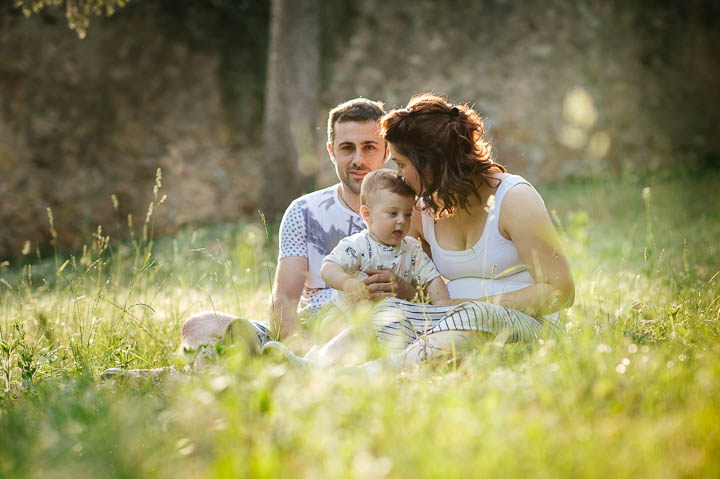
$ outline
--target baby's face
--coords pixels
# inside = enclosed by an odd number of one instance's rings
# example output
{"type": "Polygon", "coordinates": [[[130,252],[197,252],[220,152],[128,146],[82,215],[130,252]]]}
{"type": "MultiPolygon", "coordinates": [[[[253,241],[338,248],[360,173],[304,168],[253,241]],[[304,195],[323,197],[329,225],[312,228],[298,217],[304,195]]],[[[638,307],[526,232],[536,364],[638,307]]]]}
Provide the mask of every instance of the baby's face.
{"type": "Polygon", "coordinates": [[[380,190],[368,201],[367,210],[363,212],[363,218],[367,225],[370,236],[377,241],[388,246],[395,246],[400,243],[409,231],[415,199],[411,197],[402,196],[387,190],[380,190]]]}

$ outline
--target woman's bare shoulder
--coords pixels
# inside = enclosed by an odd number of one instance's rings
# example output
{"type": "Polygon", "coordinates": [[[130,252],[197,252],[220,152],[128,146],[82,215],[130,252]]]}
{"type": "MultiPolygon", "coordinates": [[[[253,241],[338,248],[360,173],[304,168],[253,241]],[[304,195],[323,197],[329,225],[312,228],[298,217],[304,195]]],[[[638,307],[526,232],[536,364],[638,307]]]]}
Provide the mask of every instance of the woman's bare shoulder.
{"type": "Polygon", "coordinates": [[[493,191],[497,189],[502,182],[513,175],[508,173],[498,172],[493,172],[484,178],[488,180],[487,182],[493,191]]]}
{"type": "Polygon", "coordinates": [[[502,181],[514,175],[511,174],[506,172],[494,172],[489,175],[490,178],[494,178],[502,181]]]}
{"type": "Polygon", "coordinates": [[[504,196],[502,208],[505,209],[506,205],[508,210],[523,209],[535,206],[545,209],[544,202],[541,196],[533,186],[526,182],[522,182],[513,186],[506,192],[504,196]]]}
{"type": "Polygon", "coordinates": [[[523,227],[540,221],[544,222],[549,220],[548,214],[543,200],[537,190],[528,183],[523,182],[514,186],[506,192],[501,207],[499,221],[499,228],[502,235],[509,239],[512,235],[510,230],[516,227],[523,227]]]}

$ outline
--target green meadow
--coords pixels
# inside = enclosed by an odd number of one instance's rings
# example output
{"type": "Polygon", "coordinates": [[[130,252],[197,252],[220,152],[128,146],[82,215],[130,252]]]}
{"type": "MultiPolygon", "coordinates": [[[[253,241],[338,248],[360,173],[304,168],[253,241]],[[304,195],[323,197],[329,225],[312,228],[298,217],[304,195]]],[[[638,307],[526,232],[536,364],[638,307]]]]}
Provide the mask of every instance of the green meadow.
{"type": "MultiPolygon", "coordinates": [[[[193,367],[194,354],[177,352],[182,321],[191,314],[211,309],[264,320],[276,258],[278,226],[258,220],[182,231],[174,237],[153,238],[153,216],[165,214],[161,188],[154,193],[155,206],[144,223],[124,227],[125,239],[108,238],[101,229],[88,236],[85,248],[73,253],[24,251],[24,256],[0,267],[0,478],[198,477],[391,477],[720,477],[720,173],[716,171],[584,180],[540,189],[560,233],[576,280],[576,304],[562,316],[565,336],[528,345],[480,341],[469,355],[441,360],[401,373],[386,371],[373,376],[335,369],[296,370],[274,355],[250,356],[242,344],[220,344],[215,358],[205,368],[144,381],[101,381],[99,375],[105,368],[193,367]]],[[[297,339],[291,346],[299,350],[308,346],[297,339]]]]}

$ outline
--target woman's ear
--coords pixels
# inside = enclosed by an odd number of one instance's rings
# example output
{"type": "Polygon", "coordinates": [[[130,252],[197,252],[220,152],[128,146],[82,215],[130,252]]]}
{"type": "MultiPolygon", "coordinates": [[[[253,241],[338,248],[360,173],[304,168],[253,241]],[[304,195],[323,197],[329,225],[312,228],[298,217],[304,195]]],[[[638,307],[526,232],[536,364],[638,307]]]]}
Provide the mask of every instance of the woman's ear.
{"type": "Polygon", "coordinates": [[[366,224],[370,224],[371,220],[370,219],[370,213],[369,209],[367,205],[361,205],[360,208],[360,213],[363,219],[363,220],[366,224]]]}

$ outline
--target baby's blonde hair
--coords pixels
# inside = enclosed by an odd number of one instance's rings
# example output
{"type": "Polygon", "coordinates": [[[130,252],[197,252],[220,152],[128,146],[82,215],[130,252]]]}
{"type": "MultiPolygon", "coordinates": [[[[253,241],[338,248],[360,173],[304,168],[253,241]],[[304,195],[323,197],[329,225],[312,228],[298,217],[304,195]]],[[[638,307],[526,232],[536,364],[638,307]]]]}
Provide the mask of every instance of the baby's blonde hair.
{"type": "Polygon", "coordinates": [[[376,193],[381,190],[388,190],[401,196],[415,198],[415,194],[411,187],[403,180],[391,169],[384,168],[370,172],[364,178],[361,187],[361,204],[368,205],[369,200],[376,193]]]}

